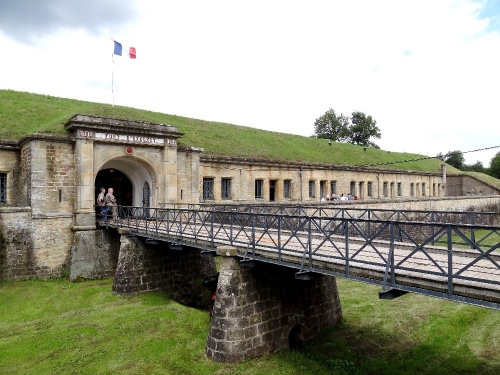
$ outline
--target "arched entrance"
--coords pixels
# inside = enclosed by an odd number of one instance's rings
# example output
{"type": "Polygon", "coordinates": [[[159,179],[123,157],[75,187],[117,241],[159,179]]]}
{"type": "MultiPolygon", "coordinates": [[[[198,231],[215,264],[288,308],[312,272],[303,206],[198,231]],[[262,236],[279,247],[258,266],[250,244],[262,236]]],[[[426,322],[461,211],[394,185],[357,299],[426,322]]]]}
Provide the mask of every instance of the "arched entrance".
{"type": "Polygon", "coordinates": [[[119,158],[110,160],[102,165],[96,175],[94,188],[96,193],[95,200],[102,185],[107,189],[111,186],[114,190],[114,194],[117,199],[118,205],[139,207],[152,206],[155,204],[157,190],[155,189],[157,178],[152,169],[140,161],[132,158],[119,158]]]}
{"type": "Polygon", "coordinates": [[[99,194],[101,187],[106,187],[106,193],[109,187],[113,188],[115,197],[116,197],[118,205],[127,206],[133,206],[133,195],[134,195],[132,183],[128,177],[124,173],[119,170],[111,168],[107,168],[99,171],[96,177],[95,182],[95,197],[99,194]]]}

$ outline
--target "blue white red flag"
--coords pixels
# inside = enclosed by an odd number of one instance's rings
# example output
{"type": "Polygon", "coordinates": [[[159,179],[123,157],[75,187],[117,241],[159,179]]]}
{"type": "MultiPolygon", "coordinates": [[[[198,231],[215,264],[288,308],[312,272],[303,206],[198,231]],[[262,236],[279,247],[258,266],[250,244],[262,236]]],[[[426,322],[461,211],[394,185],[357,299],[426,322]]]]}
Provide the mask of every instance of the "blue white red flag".
{"type": "MultiPolygon", "coordinates": [[[[122,49],[122,44],[114,40],[114,47],[113,54],[115,55],[122,56],[122,52],[123,48],[122,49]]],[[[136,48],[134,47],[129,47],[129,57],[132,59],[136,59],[136,48]]]]}

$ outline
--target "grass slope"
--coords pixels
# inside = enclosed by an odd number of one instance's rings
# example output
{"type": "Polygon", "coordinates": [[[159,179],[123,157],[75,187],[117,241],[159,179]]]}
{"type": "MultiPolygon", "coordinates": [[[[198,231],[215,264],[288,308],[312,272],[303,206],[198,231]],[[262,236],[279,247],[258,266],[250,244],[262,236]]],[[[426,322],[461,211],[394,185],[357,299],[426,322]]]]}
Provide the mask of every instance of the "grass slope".
{"type": "MultiPolygon", "coordinates": [[[[0,90],[0,139],[9,139],[16,140],[29,133],[38,132],[60,134],[67,134],[64,125],[75,114],[82,114],[168,124],[177,126],[179,131],[186,134],[180,139],[179,144],[204,148],[206,154],[251,158],[260,158],[281,161],[288,161],[342,165],[363,165],[382,164],[379,168],[385,168],[434,172],[439,173],[442,162],[436,159],[430,159],[400,163],[394,162],[425,158],[423,155],[386,151],[370,148],[365,150],[360,146],[335,142],[330,146],[326,140],[261,130],[224,123],[205,121],[125,107],[102,104],[8,90],[0,90]]],[[[449,166],[447,171],[461,173],[454,168],[449,166]]],[[[311,122],[311,134],[314,127],[311,122]]]]}
{"type": "Polygon", "coordinates": [[[270,375],[293,374],[302,375],[355,374],[472,374],[495,375],[500,373],[500,311],[493,310],[412,294],[391,301],[378,299],[379,287],[337,278],[345,321],[338,326],[326,329],[309,344],[304,352],[281,351],[264,357],[237,364],[223,364],[212,362],[205,357],[205,348],[209,325],[209,312],[192,309],[174,302],[159,292],[129,296],[118,296],[111,293],[112,279],[71,283],[61,279],[46,281],[0,282],[0,374],[197,374],[263,374],[270,375]]]}

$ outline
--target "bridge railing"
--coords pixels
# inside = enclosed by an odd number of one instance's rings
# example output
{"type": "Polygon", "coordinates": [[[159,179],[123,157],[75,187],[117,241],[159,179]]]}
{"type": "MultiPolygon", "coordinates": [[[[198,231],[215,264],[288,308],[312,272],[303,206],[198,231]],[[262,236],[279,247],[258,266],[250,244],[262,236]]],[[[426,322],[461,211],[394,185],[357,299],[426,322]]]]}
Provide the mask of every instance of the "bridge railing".
{"type": "Polygon", "coordinates": [[[497,212],[473,211],[443,211],[387,209],[360,208],[354,207],[340,207],[336,204],[302,205],[264,204],[260,205],[252,204],[215,204],[203,203],[205,204],[189,205],[189,209],[237,212],[252,213],[265,213],[277,215],[303,215],[310,216],[343,217],[366,219],[392,220],[403,221],[415,221],[490,225],[500,225],[500,214],[497,212]]]}
{"type": "Polygon", "coordinates": [[[446,298],[471,301],[480,298],[469,285],[480,285],[487,293],[487,298],[478,304],[500,304],[500,226],[427,221],[389,220],[374,218],[373,213],[353,216],[350,211],[330,216],[284,215],[253,212],[129,207],[119,207],[120,217],[119,226],[130,228],[133,232],[149,238],[163,239],[172,243],[187,244],[209,250],[225,244],[241,248],[240,256],[245,260],[260,260],[296,268],[299,273],[325,273],[382,284],[386,288],[416,291],[415,278],[426,285],[426,293],[446,298]]]}

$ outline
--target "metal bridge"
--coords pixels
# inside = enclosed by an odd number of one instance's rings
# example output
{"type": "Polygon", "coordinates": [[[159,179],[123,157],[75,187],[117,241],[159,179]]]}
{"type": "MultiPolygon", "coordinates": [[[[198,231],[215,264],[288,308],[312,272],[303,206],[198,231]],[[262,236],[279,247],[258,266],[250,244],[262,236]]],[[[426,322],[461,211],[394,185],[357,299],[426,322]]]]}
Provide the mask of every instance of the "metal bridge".
{"type": "Polygon", "coordinates": [[[250,266],[259,261],[295,268],[297,278],[309,279],[321,275],[331,275],[381,285],[380,298],[393,298],[408,292],[413,292],[496,309],[500,309],[500,218],[498,213],[441,211],[413,211],[351,208],[327,206],[217,205],[198,205],[185,208],[151,208],[118,206],[118,218],[116,222],[106,224],[106,227],[127,228],[131,234],[146,238],[146,242],[153,244],[163,241],[169,244],[170,249],[180,249],[184,246],[198,248],[203,253],[213,253],[221,245],[229,245],[237,248],[241,263],[250,266]]]}

